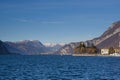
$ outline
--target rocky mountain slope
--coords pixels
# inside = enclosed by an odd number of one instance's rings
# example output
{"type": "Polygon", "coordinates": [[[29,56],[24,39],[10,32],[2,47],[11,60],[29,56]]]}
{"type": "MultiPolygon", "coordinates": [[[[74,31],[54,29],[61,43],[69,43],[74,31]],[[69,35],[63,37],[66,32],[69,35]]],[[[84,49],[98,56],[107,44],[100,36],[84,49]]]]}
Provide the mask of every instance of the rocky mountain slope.
{"type": "Polygon", "coordinates": [[[108,30],[104,32],[101,36],[92,40],[91,41],[99,48],[110,47],[111,46],[115,47],[119,47],[120,37],[120,21],[113,23],[109,28],[108,30]]]}
{"type": "Polygon", "coordinates": [[[65,54],[69,54],[73,53],[73,49],[80,44],[78,43],[80,42],[73,42],[69,44],[67,44],[61,48],[57,51],[54,53],[57,54],[59,53],[64,55],[65,54]]]}
{"type": "MultiPolygon", "coordinates": [[[[118,22],[112,23],[112,24],[109,28],[109,29],[104,32],[100,37],[92,39],[93,40],[88,40],[84,42],[88,47],[90,45],[93,44],[96,46],[97,46],[97,48],[101,49],[101,48],[113,46],[114,47],[119,47],[120,45],[120,21],[116,21],[118,22]]],[[[73,49],[79,45],[79,42],[76,43],[76,42],[73,44],[71,44],[71,43],[64,46],[59,50],[56,52],[62,54],[73,53],[73,49]]]]}
{"type": "Polygon", "coordinates": [[[120,37],[119,38],[120,34],[120,33],[116,33],[115,35],[110,37],[103,41],[99,44],[97,44],[97,46],[99,49],[107,47],[112,47],[110,46],[115,47],[119,47],[120,37]]]}
{"type": "Polygon", "coordinates": [[[13,42],[5,42],[8,46],[6,47],[10,50],[9,51],[16,53],[27,55],[35,55],[47,52],[48,50],[40,41],[36,40],[31,41],[29,40],[23,40],[25,41],[13,42]]]}

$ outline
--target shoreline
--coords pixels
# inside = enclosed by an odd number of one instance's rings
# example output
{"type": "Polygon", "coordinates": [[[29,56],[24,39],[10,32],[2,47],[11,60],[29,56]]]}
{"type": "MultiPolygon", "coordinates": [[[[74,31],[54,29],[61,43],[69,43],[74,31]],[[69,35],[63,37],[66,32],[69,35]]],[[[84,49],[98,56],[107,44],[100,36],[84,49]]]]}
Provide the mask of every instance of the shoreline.
{"type": "Polygon", "coordinates": [[[108,55],[96,54],[72,54],[72,56],[104,56],[102,57],[107,56],[105,57],[109,56],[108,57],[110,56],[113,57],[111,56],[116,57],[120,57],[120,55],[116,56],[118,55],[108,55]]]}

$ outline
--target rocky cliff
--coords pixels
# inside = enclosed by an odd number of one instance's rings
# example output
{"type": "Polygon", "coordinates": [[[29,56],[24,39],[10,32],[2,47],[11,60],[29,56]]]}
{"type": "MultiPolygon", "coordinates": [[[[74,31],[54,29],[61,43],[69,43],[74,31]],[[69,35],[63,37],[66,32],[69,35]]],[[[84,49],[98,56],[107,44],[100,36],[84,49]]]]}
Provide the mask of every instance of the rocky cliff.
{"type": "Polygon", "coordinates": [[[99,37],[92,40],[90,41],[93,43],[99,48],[110,47],[111,46],[115,47],[119,47],[120,37],[120,21],[114,23],[107,29],[109,30],[107,30],[99,37]]]}

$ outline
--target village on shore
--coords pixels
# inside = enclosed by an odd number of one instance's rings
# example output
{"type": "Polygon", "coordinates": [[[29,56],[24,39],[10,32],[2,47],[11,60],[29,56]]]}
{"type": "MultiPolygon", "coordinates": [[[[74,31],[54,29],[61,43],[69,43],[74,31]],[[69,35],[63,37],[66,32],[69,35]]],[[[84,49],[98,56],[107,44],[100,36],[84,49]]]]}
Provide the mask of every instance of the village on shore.
{"type": "MultiPolygon", "coordinates": [[[[72,54],[72,56],[120,56],[120,45],[119,45],[119,47],[113,47],[111,46],[111,47],[105,47],[105,48],[98,49],[96,46],[94,46],[94,44],[92,44],[92,46],[89,47],[86,47],[86,45],[84,44],[84,42],[80,42],[80,45],[74,49],[74,54],[72,54]]],[[[119,44],[120,44],[120,43],[119,44]]]]}

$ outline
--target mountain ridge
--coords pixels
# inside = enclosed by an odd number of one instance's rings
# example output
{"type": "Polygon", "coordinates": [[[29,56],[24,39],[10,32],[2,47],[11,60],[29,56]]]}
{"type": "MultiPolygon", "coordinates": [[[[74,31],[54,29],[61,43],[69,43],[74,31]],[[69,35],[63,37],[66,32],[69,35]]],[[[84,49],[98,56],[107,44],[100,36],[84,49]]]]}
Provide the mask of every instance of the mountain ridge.
{"type": "MultiPolygon", "coordinates": [[[[4,53],[14,53],[26,55],[32,55],[47,54],[45,53],[50,54],[48,53],[53,54],[59,54],[57,53],[64,54],[70,54],[74,53],[74,48],[78,46],[81,43],[79,42],[74,42],[67,44],[63,46],[63,44],[46,44],[46,45],[41,43],[40,41],[36,40],[25,40],[21,41],[15,41],[17,42],[4,41],[6,42],[0,41],[1,45],[0,43],[0,49],[2,53],[2,50],[7,52],[4,53]]],[[[120,47],[120,21],[119,21],[112,23],[108,29],[100,36],[91,40],[84,41],[85,45],[89,46],[93,44],[98,48],[100,49],[106,47],[120,47]]]]}
{"type": "MultiPolygon", "coordinates": [[[[4,42],[9,45],[11,47],[17,50],[18,50],[19,55],[20,54],[29,55],[37,55],[41,53],[45,53],[47,50],[47,49],[40,41],[36,40],[30,41],[32,40],[22,40],[24,41],[10,42],[6,41],[8,42],[4,42]]],[[[9,48],[9,50],[10,50],[10,49],[9,48]]],[[[13,52],[14,52],[14,51],[13,50],[13,52]]]]}
{"type": "Polygon", "coordinates": [[[23,41],[18,41],[14,42],[8,41],[2,42],[7,50],[11,53],[14,53],[22,55],[32,55],[47,54],[52,54],[58,50],[58,49],[62,47],[62,44],[55,44],[51,46],[52,45],[47,45],[47,47],[44,43],[43,45],[39,40],[21,40],[23,41]]]}

